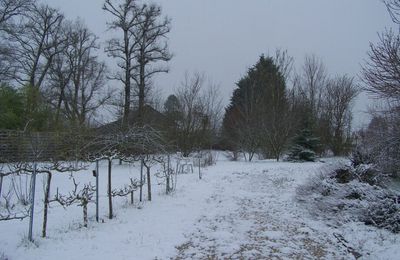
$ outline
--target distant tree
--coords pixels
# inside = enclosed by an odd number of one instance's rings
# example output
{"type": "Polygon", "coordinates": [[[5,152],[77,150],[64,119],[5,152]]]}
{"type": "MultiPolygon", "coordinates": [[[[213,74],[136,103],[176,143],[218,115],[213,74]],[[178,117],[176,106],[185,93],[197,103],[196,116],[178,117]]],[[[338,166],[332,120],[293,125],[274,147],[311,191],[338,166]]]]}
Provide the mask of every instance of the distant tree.
{"type": "Polygon", "coordinates": [[[137,65],[133,79],[137,88],[138,104],[138,123],[143,124],[143,110],[145,103],[146,93],[151,85],[150,84],[151,79],[155,74],[168,72],[168,68],[157,64],[168,61],[173,57],[169,51],[166,39],[167,35],[170,31],[171,27],[171,23],[170,19],[166,17],[161,20],[161,7],[155,4],[147,5],[145,4],[139,8],[142,12],[137,17],[137,22],[132,31],[133,35],[133,39],[137,44],[137,49],[135,53],[135,61],[137,65]]]}
{"type": "Polygon", "coordinates": [[[178,109],[180,110],[175,112],[178,117],[176,124],[178,129],[177,132],[176,140],[178,147],[183,153],[184,156],[188,156],[193,150],[207,147],[208,149],[212,144],[212,140],[219,121],[218,117],[220,114],[222,109],[219,104],[221,103],[219,95],[214,85],[210,83],[205,87],[205,76],[199,73],[195,73],[192,75],[186,73],[185,78],[176,93],[178,109]]]}
{"type": "Polygon", "coordinates": [[[57,63],[50,67],[49,74],[50,78],[49,82],[53,92],[50,98],[54,100],[53,104],[56,109],[55,121],[58,123],[61,111],[65,117],[73,127],[81,127],[89,125],[89,119],[92,117],[99,107],[103,106],[111,97],[111,92],[105,88],[106,78],[106,67],[104,62],[100,62],[95,52],[99,49],[98,38],[79,20],[71,24],[65,29],[66,37],[68,41],[63,51],[56,56],[57,63]]]}
{"type": "Polygon", "coordinates": [[[61,46],[67,41],[63,36],[62,31],[62,25],[64,17],[58,10],[42,4],[36,4],[31,7],[22,20],[18,25],[14,26],[14,30],[9,34],[7,40],[13,50],[13,57],[15,60],[14,67],[16,73],[15,80],[27,88],[27,92],[26,112],[28,119],[33,119],[33,115],[40,106],[39,103],[41,99],[41,88],[48,74],[49,68],[53,63],[56,55],[63,50],[61,46]]]}
{"type": "Polygon", "coordinates": [[[168,97],[164,104],[164,115],[166,116],[168,125],[165,126],[167,130],[167,138],[172,144],[177,145],[178,133],[181,120],[182,120],[181,107],[180,103],[176,95],[173,94],[169,96],[168,97]]]}
{"type": "Polygon", "coordinates": [[[5,84],[1,84],[0,87],[0,129],[23,129],[24,125],[24,109],[23,94],[19,91],[5,84]]]}
{"type": "Polygon", "coordinates": [[[291,134],[291,124],[287,95],[285,77],[276,64],[273,58],[261,56],[259,60],[255,66],[249,69],[248,74],[237,83],[238,89],[235,90],[231,99],[231,103],[226,111],[223,128],[224,134],[226,139],[230,140],[237,149],[243,150],[249,153],[249,161],[257,150],[262,150],[266,156],[274,156],[278,161],[291,134]]]}
{"type": "Polygon", "coordinates": [[[364,141],[368,144],[367,146],[373,155],[374,161],[383,172],[395,176],[400,176],[399,168],[400,164],[400,156],[399,152],[400,142],[400,54],[400,34],[398,29],[400,28],[400,0],[386,0],[384,1],[393,21],[398,28],[395,30],[387,30],[379,34],[379,42],[375,44],[371,43],[368,55],[368,59],[362,67],[362,79],[364,83],[364,90],[375,97],[384,102],[384,107],[378,111],[374,111],[374,119],[367,130],[370,136],[364,141]]]}
{"type": "Polygon", "coordinates": [[[331,134],[327,123],[329,123],[323,109],[324,93],[329,80],[328,73],[324,64],[320,58],[313,54],[306,56],[300,72],[295,75],[294,85],[296,98],[300,104],[297,108],[297,131],[300,131],[304,129],[308,129],[320,138],[321,144],[318,152],[321,153],[328,149],[329,149],[329,144],[331,140],[331,134]]]}
{"type": "Polygon", "coordinates": [[[204,83],[204,76],[198,73],[196,73],[191,77],[186,73],[185,78],[177,92],[176,96],[177,96],[180,106],[180,110],[181,118],[179,122],[178,146],[182,151],[184,156],[188,156],[192,151],[200,145],[199,134],[203,126],[202,122],[204,110],[201,103],[201,93],[202,87],[204,83]]]}
{"type": "Polygon", "coordinates": [[[302,69],[302,73],[300,76],[300,82],[301,92],[308,104],[310,112],[312,117],[317,118],[320,109],[322,105],[322,100],[323,92],[326,86],[328,78],[325,66],[321,60],[317,56],[313,55],[307,55],[305,59],[302,69]]]}
{"type": "Polygon", "coordinates": [[[180,106],[180,104],[178,99],[175,94],[170,94],[172,95],[169,95],[164,104],[164,113],[167,115],[169,115],[174,118],[179,118],[180,106]]]}
{"type": "Polygon", "coordinates": [[[320,143],[318,138],[312,135],[312,132],[308,129],[303,129],[299,134],[294,137],[292,146],[289,151],[288,158],[289,161],[314,161],[316,157],[316,151],[320,143]]]}
{"type": "Polygon", "coordinates": [[[136,0],[106,0],[102,8],[114,18],[108,25],[109,30],[114,30],[121,33],[120,37],[115,37],[107,41],[107,46],[105,50],[109,55],[117,60],[120,71],[116,72],[111,78],[119,81],[123,84],[124,88],[123,122],[123,126],[127,128],[129,115],[131,107],[131,98],[133,86],[132,82],[137,68],[136,57],[139,42],[133,33],[143,21],[139,18],[143,13],[144,6],[139,6],[136,0]]]}
{"type": "Polygon", "coordinates": [[[35,0],[2,0],[0,3],[0,81],[8,81],[12,80],[15,76],[15,69],[13,65],[16,62],[14,56],[14,52],[9,43],[8,40],[9,35],[14,32],[17,25],[29,10],[30,7],[35,4],[35,0]]]}
{"type": "Polygon", "coordinates": [[[334,155],[343,155],[349,152],[351,145],[351,132],[352,110],[352,105],[359,92],[358,88],[355,84],[353,78],[346,75],[342,76],[339,76],[329,82],[326,89],[325,94],[324,109],[326,118],[328,118],[330,123],[330,128],[332,139],[330,147],[334,155]]]}

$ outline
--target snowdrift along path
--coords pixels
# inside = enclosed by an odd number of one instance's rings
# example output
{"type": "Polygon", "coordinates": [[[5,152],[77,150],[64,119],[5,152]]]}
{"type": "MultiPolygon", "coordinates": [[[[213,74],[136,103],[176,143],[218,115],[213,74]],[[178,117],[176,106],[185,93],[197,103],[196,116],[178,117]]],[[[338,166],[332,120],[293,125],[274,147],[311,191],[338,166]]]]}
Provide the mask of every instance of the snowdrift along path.
{"type": "MultiPolygon", "coordinates": [[[[106,197],[101,204],[104,223],[94,223],[94,206],[89,207],[90,222],[88,229],[77,227],[81,221],[81,208],[70,207],[66,210],[58,207],[52,207],[49,217],[49,238],[40,239],[40,211],[37,215],[38,223],[35,231],[37,247],[20,243],[26,228],[26,221],[0,223],[0,254],[11,259],[138,259],[353,259],[359,255],[363,259],[394,259],[400,252],[400,240],[399,236],[358,223],[351,223],[337,227],[320,220],[313,219],[303,205],[298,204],[295,199],[296,188],[323,167],[324,163],[290,163],[270,161],[244,162],[219,161],[216,165],[205,169],[202,181],[198,179],[196,174],[179,175],[176,193],[169,196],[163,195],[164,186],[154,183],[154,197],[152,202],[142,204],[139,209],[131,206],[122,199],[114,199],[116,218],[112,220],[107,220],[106,197]]],[[[126,166],[116,166],[113,175],[114,186],[121,184],[128,178],[126,166]]],[[[53,187],[63,187],[68,181],[66,177],[58,176],[53,187]]],[[[129,169],[130,174],[136,174],[138,169],[129,169]]],[[[80,174],[81,181],[85,182],[85,174],[80,174]]],[[[102,183],[106,184],[105,178],[102,183]]]]}

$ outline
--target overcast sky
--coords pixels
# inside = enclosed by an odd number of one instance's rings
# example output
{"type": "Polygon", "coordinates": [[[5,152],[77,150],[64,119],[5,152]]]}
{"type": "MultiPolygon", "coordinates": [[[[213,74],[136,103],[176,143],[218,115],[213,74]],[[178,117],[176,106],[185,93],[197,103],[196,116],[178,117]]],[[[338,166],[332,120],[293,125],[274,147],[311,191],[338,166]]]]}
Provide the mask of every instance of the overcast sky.
{"type": "MultiPolygon", "coordinates": [[[[378,37],[377,33],[392,25],[384,4],[379,0],[239,0],[155,0],[162,6],[164,14],[172,18],[172,30],[169,36],[170,49],[175,56],[170,63],[170,74],[156,77],[155,84],[164,91],[164,95],[170,94],[179,84],[185,72],[199,71],[208,75],[214,82],[219,83],[224,102],[228,102],[236,83],[257,60],[261,54],[273,54],[276,48],[287,49],[290,55],[295,58],[296,66],[300,66],[306,54],[315,54],[322,59],[331,75],[346,73],[356,78],[360,71],[360,66],[366,57],[370,42],[377,42],[378,37]]],[[[69,20],[80,16],[86,23],[104,42],[107,38],[106,23],[108,17],[101,8],[104,0],[44,0],[51,5],[61,9],[69,20]]],[[[362,95],[355,107],[356,117],[355,124],[358,126],[366,121],[364,113],[369,101],[362,95]]]]}

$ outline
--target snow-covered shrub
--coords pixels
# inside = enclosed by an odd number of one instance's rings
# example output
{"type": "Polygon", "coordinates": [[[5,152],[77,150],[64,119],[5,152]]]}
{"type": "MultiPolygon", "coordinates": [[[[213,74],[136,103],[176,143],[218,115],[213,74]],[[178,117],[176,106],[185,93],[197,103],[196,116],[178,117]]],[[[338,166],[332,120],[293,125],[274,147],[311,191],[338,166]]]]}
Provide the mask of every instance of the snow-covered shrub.
{"type": "Polygon", "coordinates": [[[369,183],[367,184],[374,185],[383,186],[387,180],[388,176],[388,175],[385,174],[378,170],[376,166],[369,164],[370,165],[362,164],[361,164],[354,168],[353,172],[355,176],[356,175],[358,179],[362,182],[369,183]]]}
{"type": "Polygon", "coordinates": [[[333,178],[335,178],[338,183],[348,183],[353,180],[358,180],[362,183],[367,183],[373,186],[377,185],[382,187],[387,179],[387,176],[379,171],[374,165],[370,165],[360,164],[355,167],[353,166],[342,166],[332,171],[331,176],[333,178]]]}
{"type": "Polygon", "coordinates": [[[342,167],[333,171],[333,173],[332,177],[335,178],[338,183],[348,183],[353,180],[355,179],[355,177],[353,173],[349,167],[342,167]]]}
{"type": "Polygon", "coordinates": [[[313,176],[303,185],[297,188],[297,200],[307,206],[311,213],[319,217],[328,219],[339,224],[344,222],[353,221],[361,221],[369,225],[387,229],[393,232],[400,232],[400,214],[399,195],[378,185],[379,181],[375,178],[381,175],[372,168],[364,165],[360,165],[355,168],[351,166],[341,166],[334,169],[327,168],[319,174],[313,176]]]}
{"type": "Polygon", "coordinates": [[[366,225],[371,225],[389,230],[395,233],[400,233],[400,206],[399,201],[400,197],[395,195],[391,195],[387,194],[384,198],[380,198],[380,199],[372,203],[366,208],[364,216],[363,215],[362,219],[366,225]]]}
{"type": "Polygon", "coordinates": [[[370,150],[363,145],[359,144],[353,150],[350,159],[352,163],[352,165],[356,167],[363,164],[373,164],[374,160],[373,159],[373,155],[370,150]]]}

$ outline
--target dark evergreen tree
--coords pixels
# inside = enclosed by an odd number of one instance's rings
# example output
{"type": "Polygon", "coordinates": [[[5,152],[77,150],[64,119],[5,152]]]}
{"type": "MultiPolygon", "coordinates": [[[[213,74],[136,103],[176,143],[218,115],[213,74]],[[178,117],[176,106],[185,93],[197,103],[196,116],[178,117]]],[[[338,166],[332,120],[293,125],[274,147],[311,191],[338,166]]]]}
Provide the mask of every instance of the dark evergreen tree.
{"type": "Polygon", "coordinates": [[[173,95],[168,96],[168,97],[164,104],[164,114],[166,117],[166,123],[165,127],[166,131],[166,137],[172,145],[177,145],[177,141],[179,134],[179,126],[181,123],[182,118],[181,107],[180,103],[178,99],[175,95],[171,94],[173,95]]]}
{"type": "Polygon", "coordinates": [[[227,148],[235,150],[241,150],[249,153],[249,161],[257,151],[261,151],[266,155],[270,155],[279,160],[281,154],[289,136],[290,123],[287,119],[289,106],[286,94],[286,85],[285,78],[278,67],[275,63],[273,58],[261,56],[257,64],[248,70],[247,75],[240,79],[234,92],[229,106],[226,111],[223,123],[223,135],[227,148]]]}
{"type": "Polygon", "coordinates": [[[2,84],[0,87],[0,129],[19,129],[23,128],[24,124],[24,110],[23,95],[18,91],[7,85],[2,84]]]}

